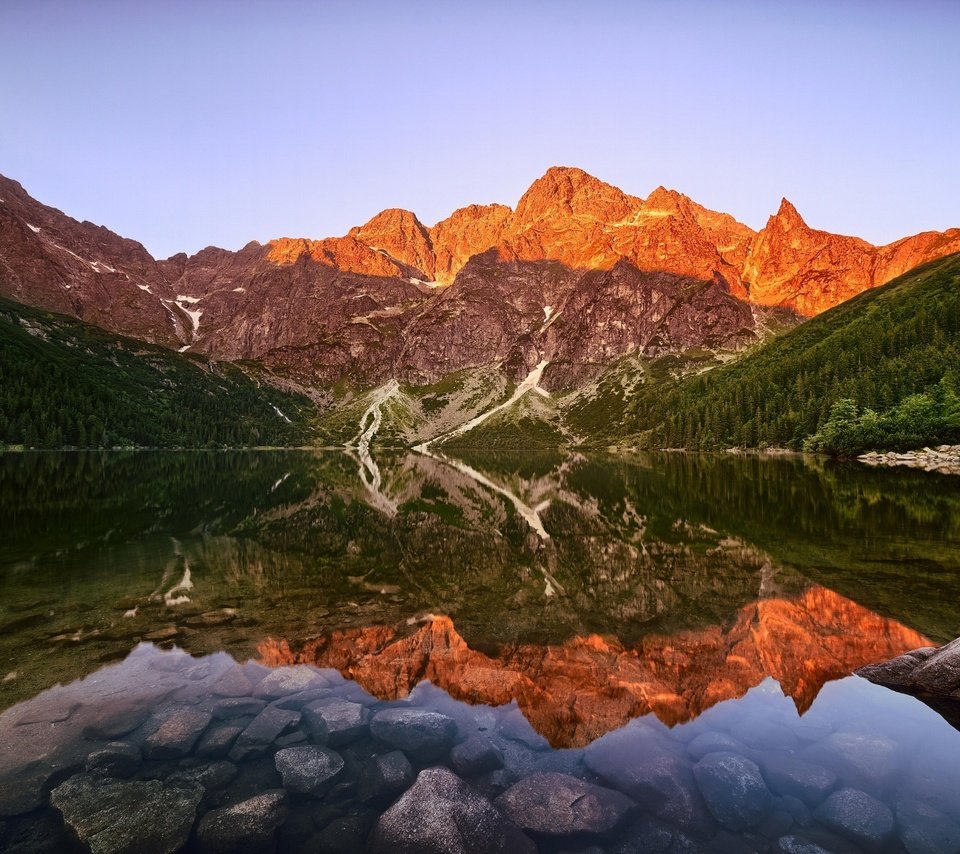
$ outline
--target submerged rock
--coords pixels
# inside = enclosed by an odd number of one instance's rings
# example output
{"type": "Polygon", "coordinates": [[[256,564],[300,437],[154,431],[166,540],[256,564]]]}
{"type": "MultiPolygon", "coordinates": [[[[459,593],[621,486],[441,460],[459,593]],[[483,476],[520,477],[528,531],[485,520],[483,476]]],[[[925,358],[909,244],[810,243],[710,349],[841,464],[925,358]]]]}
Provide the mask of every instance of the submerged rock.
{"type": "Polygon", "coordinates": [[[238,768],[230,762],[221,760],[222,761],[207,762],[188,768],[182,769],[169,776],[165,781],[169,784],[174,784],[178,785],[183,783],[200,785],[207,790],[219,789],[229,784],[238,775],[238,768]]]}
{"type": "Polygon", "coordinates": [[[585,782],[569,775],[557,773],[535,773],[516,783],[495,801],[496,806],[521,829],[541,834],[565,836],[583,834],[598,836],[609,835],[623,823],[635,808],[634,802],[619,792],[585,782]]]}
{"type": "Polygon", "coordinates": [[[197,807],[203,795],[203,788],[198,785],[165,785],[159,781],[120,781],[81,773],[71,778],[51,793],[51,804],[62,813],[65,822],[94,854],[166,854],[177,850],[186,843],[195,819],[197,807]]]}
{"type": "Polygon", "coordinates": [[[455,746],[450,755],[450,760],[455,771],[462,776],[473,776],[489,772],[504,766],[503,752],[490,739],[479,736],[472,736],[464,742],[455,746]]]}
{"type": "Polygon", "coordinates": [[[878,796],[886,787],[897,766],[896,760],[898,748],[896,743],[883,735],[861,732],[836,732],[805,749],[800,756],[808,762],[828,764],[834,769],[841,784],[863,789],[878,796]]]}
{"type": "Polygon", "coordinates": [[[774,850],[779,854],[831,854],[831,852],[817,844],[800,836],[792,835],[786,835],[778,839],[774,850]]]}
{"type": "Polygon", "coordinates": [[[298,794],[308,794],[319,798],[332,788],[344,768],[344,760],[339,754],[330,749],[310,745],[284,748],[280,750],[274,756],[277,771],[281,774],[284,786],[288,791],[298,794]]]}
{"type": "Polygon", "coordinates": [[[870,848],[879,848],[892,834],[894,827],[893,817],[888,807],[865,792],[850,788],[845,788],[835,792],[819,807],[814,812],[815,817],[828,828],[863,846],[870,848]]]}
{"type": "Polygon", "coordinates": [[[770,809],[773,800],[757,765],[750,760],[732,753],[717,753],[707,754],[694,768],[693,774],[710,811],[721,825],[732,830],[743,830],[760,822],[770,809]]]}
{"type": "Polygon", "coordinates": [[[251,721],[239,736],[228,754],[233,761],[239,761],[247,757],[262,755],[277,738],[300,721],[300,713],[271,707],[267,707],[251,721]]]}
{"type": "Polygon", "coordinates": [[[420,772],[414,784],[379,819],[369,838],[367,850],[372,854],[536,854],[536,846],[516,825],[484,797],[446,768],[431,768],[420,772]]]}
{"type": "Polygon", "coordinates": [[[370,723],[371,733],[380,740],[407,753],[418,760],[429,761],[442,757],[453,744],[456,736],[456,724],[454,720],[440,713],[416,709],[391,708],[376,713],[370,723]]]}
{"type": "Polygon", "coordinates": [[[145,741],[144,748],[146,755],[152,759],[167,759],[180,758],[190,754],[194,746],[209,725],[212,718],[210,713],[191,708],[184,708],[176,711],[161,724],[145,741]]]}
{"type": "Polygon", "coordinates": [[[711,822],[695,784],[690,761],[673,751],[683,748],[675,748],[654,729],[642,723],[635,723],[595,740],[584,752],[584,760],[589,770],[613,787],[625,793],[654,815],[676,826],[694,828],[697,833],[704,831],[711,822]]]}
{"type": "Polygon", "coordinates": [[[929,805],[909,796],[898,801],[896,808],[896,823],[900,837],[909,854],[941,854],[941,852],[960,852],[960,824],[929,805]]]}
{"type": "Polygon", "coordinates": [[[361,801],[386,800],[394,797],[408,788],[414,780],[414,773],[409,761],[403,751],[394,751],[371,758],[362,768],[358,788],[358,796],[361,801]]]}
{"type": "Polygon", "coordinates": [[[102,748],[94,751],[87,758],[86,767],[87,771],[99,773],[108,777],[126,778],[131,776],[141,765],[141,752],[139,746],[131,742],[122,741],[109,743],[102,748]]]}
{"type": "Polygon", "coordinates": [[[213,717],[219,720],[225,720],[250,715],[258,715],[267,705],[266,700],[249,697],[232,697],[220,701],[213,707],[212,712],[213,717]]]}
{"type": "Polygon", "coordinates": [[[274,790],[262,793],[239,803],[211,811],[204,816],[197,827],[197,837],[202,851],[208,854],[233,854],[240,851],[249,852],[272,850],[276,831],[285,820],[288,812],[286,791],[274,790]]]}
{"type": "Polygon", "coordinates": [[[336,698],[317,700],[303,707],[302,712],[305,723],[313,739],[319,743],[337,747],[347,744],[363,736],[367,732],[366,713],[364,707],[359,704],[336,698]]]}
{"type": "Polygon", "coordinates": [[[71,775],[83,769],[85,762],[78,754],[62,763],[60,761],[32,763],[4,775],[3,783],[0,787],[0,818],[16,816],[31,812],[44,805],[47,801],[50,790],[71,775]]]}
{"type": "Polygon", "coordinates": [[[763,760],[763,775],[772,791],[782,795],[794,796],[813,808],[822,802],[837,785],[837,775],[825,767],[783,754],[776,754],[763,760]]]}
{"type": "Polygon", "coordinates": [[[219,758],[227,754],[244,728],[239,724],[226,723],[224,724],[216,725],[208,729],[201,738],[196,747],[195,752],[197,756],[208,758],[219,758]]]}
{"type": "Polygon", "coordinates": [[[328,686],[327,679],[304,664],[299,666],[282,667],[272,671],[257,684],[253,692],[254,697],[271,700],[278,699],[287,695],[297,693],[315,688],[324,688],[328,686]]]}
{"type": "Polygon", "coordinates": [[[83,730],[83,736],[92,741],[114,740],[122,737],[137,729],[146,722],[150,715],[150,708],[141,705],[131,704],[113,709],[98,720],[87,725],[83,730]]]}

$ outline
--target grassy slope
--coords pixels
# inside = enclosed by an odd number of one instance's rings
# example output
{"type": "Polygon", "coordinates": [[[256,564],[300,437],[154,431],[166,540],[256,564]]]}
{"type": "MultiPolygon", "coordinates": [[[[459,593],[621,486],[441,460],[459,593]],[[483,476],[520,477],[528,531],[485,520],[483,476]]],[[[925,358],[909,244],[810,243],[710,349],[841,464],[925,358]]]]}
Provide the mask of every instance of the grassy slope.
{"type": "Polygon", "coordinates": [[[885,412],[908,396],[935,386],[949,370],[960,366],[960,255],[954,255],[915,269],[881,288],[868,291],[815,318],[735,362],[698,376],[649,383],[615,415],[617,400],[602,399],[572,410],[567,417],[582,435],[591,431],[602,440],[652,446],[703,448],[769,445],[798,446],[824,422],[834,402],[848,397],[861,405],[885,412]]]}
{"type": "Polygon", "coordinates": [[[200,447],[301,444],[309,440],[313,405],[305,398],[278,391],[230,364],[209,365],[206,359],[174,353],[166,349],[119,337],[72,319],[0,299],[0,446],[22,444],[29,447],[180,446],[200,447]],[[277,406],[291,423],[274,411],[277,406]]]}

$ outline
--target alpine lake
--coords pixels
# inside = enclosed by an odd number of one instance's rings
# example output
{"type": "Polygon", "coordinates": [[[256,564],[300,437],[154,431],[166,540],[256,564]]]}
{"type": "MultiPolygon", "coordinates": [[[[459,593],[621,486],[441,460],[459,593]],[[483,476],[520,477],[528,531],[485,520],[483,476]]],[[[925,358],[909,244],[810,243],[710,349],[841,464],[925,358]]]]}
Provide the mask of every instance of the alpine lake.
{"type": "Polygon", "coordinates": [[[853,675],[856,668],[960,636],[960,479],[912,470],[884,470],[802,456],[386,453],[280,451],[0,453],[0,848],[10,851],[555,852],[960,852],[960,732],[931,707],[853,675]]]}

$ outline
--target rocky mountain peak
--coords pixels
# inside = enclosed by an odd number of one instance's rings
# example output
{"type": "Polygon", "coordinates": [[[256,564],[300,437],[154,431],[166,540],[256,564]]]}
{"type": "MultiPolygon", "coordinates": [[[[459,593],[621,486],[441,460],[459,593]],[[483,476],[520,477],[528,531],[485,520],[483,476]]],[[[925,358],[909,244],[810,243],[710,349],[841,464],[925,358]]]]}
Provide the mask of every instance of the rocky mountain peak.
{"type": "Polygon", "coordinates": [[[514,221],[518,228],[528,227],[539,222],[562,224],[565,219],[572,217],[590,218],[607,222],[615,222],[626,218],[640,206],[640,200],[590,175],[581,169],[569,167],[551,167],[543,176],[535,181],[518,202],[514,221]]]}
{"type": "Polygon", "coordinates": [[[642,212],[647,215],[679,215],[691,213],[692,204],[690,198],[673,189],[668,189],[661,185],[651,192],[642,204],[642,212]]]}
{"type": "Polygon", "coordinates": [[[431,279],[434,273],[435,261],[433,248],[428,231],[412,211],[398,208],[389,208],[380,212],[364,225],[351,229],[348,235],[364,243],[376,251],[385,252],[392,257],[418,270],[431,279]]]}
{"type": "Polygon", "coordinates": [[[435,279],[445,284],[451,282],[456,274],[472,256],[496,246],[501,240],[505,229],[510,222],[513,212],[509,206],[498,204],[479,205],[473,204],[454,211],[450,216],[436,224],[429,233],[435,256],[435,279]]]}
{"type": "Polygon", "coordinates": [[[768,219],[767,228],[775,227],[784,231],[788,231],[794,228],[808,229],[807,225],[793,204],[784,197],[781,202],[776,214],[768,219]]]}

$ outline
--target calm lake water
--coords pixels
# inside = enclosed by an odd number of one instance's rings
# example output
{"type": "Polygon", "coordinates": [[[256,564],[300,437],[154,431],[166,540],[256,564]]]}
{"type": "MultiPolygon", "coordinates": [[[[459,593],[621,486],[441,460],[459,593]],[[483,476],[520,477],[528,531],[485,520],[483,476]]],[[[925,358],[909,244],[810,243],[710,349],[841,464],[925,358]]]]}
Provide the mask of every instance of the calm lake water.
{"type": "MultiPolygon", "coordinates": [[[[67,825],[96,850],[124,850],[109,817],[90,822],[90,803],[171,797],[180,826],[156,828],[157,850],[229,850],[212,818],[260,792],[280,793],[244,850],[398,850],[389,833],[410,781],[375,792],[370,781],[378,758],[402,747],[412,768],[451,767],[544,851],[960,851],[960,734],[925,704],[850,676],[857,667],[960,636],[960,483],[946,476],[789,457],[650,455],[625,458],[575,455],[379,455],[282,451],[0,454],[0,836],[7,850],[64,850],[77,843],[67,825]],[[605,818],[544,819],[524,785],[561,786],[571,777],[588,785],[605,818]],[[276,751],[325,742],[344,764],[330,781],[305,790],[282,775],[276,751]],[[453,720],[447,744],[421,751],[376,721],[395,708],[437,711],[453,720]],[[289,716],[263,744],[250,742],[270,710],[289,716]],[[128,759],[90,759],[109,742],[128,759]],[[487,759],[472,761],[453,745],[464,741],[487,759]]],[[[423,797],[429,774],[412,789],[425,811],[442,809],[423,797]]],[[[479,850],[462,831],[461,850],[479,850]]]]}

